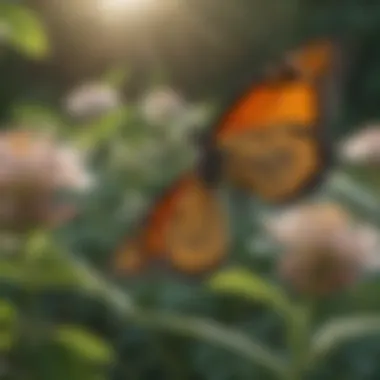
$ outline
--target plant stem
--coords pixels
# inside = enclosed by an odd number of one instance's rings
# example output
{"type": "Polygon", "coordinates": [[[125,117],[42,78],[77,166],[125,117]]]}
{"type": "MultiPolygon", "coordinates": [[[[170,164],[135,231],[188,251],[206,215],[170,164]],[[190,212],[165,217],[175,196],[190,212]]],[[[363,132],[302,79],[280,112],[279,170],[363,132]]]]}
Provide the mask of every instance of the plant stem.
{"type": "Polygon", "coordinates": [[[287,380],[301,380],[305,371],[307,370],[310,345],[310,332],[313,310],[312,302],[307,301],[296,307],[295,307],[294,311],[290,317],[288,323],[288,343],[291,354],[291,359],[289,367],[284,377],[287,380]]]}
{"type": "MultiPolygon", "coordinates": [[[[210,319],[175,314],[141,309],[137,306],[129,295],[79,258],[75,258],[56,249],[48,250],[50,255],[55,255],[63,260],[61,261],[71,263],[75,268],[75,272],[81,282],[83,290],[107,304],[126,320],[156,331],[173,333],[179,336],[196,339],[206,342],[244,357],[256,365],[260,365],[277,376],[280,377],[286,369],[286,364],[265,346],[241,332],[210,319]]],[[[33,243],[28,249],[35,253],[30,256],[37,256],[41,245],[46,244],[45,249],[52,242],[48,236],[45,241],[38,241],[33,243]]]]}
{"type": "Polygon", "coordinates": [[[143,310],[136,306],[127,294],[101,276],[84,262],[77,259],[75,263],[77,269],[81,269],[82,277],[89,285],[92,284],[93,290],[106,302],[111,305],[127,319],[141,326],[158,331],[164,331],[174,333],[179,336],[198,339],[202,341],[210,343],[246,358],[249,360],[266,368],[279,376],[284,372],[285,366],[283,361],[269,351],[261,344],[248,337],[243,333],[212,320],[201,318],[162,312],[158,312],[147,310],[143,310]]]}

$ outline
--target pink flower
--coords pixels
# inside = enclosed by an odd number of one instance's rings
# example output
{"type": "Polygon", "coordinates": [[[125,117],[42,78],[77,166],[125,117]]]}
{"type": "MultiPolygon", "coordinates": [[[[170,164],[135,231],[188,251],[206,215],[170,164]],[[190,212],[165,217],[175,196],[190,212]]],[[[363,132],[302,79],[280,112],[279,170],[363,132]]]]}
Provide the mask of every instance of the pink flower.
{"type": "Polygon", "coordinates": [[[369,245],[362,239],[366,238],[362,231],[356,226],[348,213],[336,204],[305,204],[297,207],[281,216],[274,222],[268,224],[269,230],[274,238],[282,245],[283,253],[278,264],[279,275],[300,293],[316,296],[321,296],[344,288],[355,282],[362,272],[366,263],[369,245]]]}
{"type": "Polygon", "coordinates": [[[68,146],[62,146],[50,136],[22,130],[0,133],[0,226],[4,229],[26,229],[35,227],[40,224],[56,224],[66,219],[73,214],[72,206],[66,205],[58,206],[54,200],[55,193],[62,189],[83,189],[85,184],[89,183],[89,175],[85,170],[83,162],[73,152],[69,154],[68,146]]]}
{"type": "Polygon", "coordinates": [[[350,136],[350,137],[343,141],[340,148],[340,155],[343,162],[357,164],[380,164],[380,126],[376,124],[368,126],[364,129],[350,136]]]}

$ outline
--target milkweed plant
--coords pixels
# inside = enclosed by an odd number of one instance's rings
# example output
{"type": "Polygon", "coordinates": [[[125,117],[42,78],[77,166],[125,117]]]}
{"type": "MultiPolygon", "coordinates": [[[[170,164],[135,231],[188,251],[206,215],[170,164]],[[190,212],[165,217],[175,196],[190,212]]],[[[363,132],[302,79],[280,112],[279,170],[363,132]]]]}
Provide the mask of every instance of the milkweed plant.
{"type": "MultiPolygon", "coordinates": [[[[266,207],[258,201],[239,196],[223,189],[229,208],[234,241],[230,248],[231,261],[205,278],[188,281],[165,273],[144,274],[137,280],[138,286],[128,279],[116,281],[108,270],[108,262],[117,244],[147,211],[158,191],[193,163],[199,152],[194,137],[207,125],[213,110],[211,104],[191,104],[178,92],[166,85],[155,85],[133,101],[124,98],[121,88],[128,84],[128,72],[116,69],[66,92],[55,106],[22,101],[15,103],[0,132],[0,235],[1,247],[0,270],[1,291],[0,312],[0,373],[10,379],[33,378],[106,378],[124,376],[139,378],[150,365],[150,354],[140,353],[139,371],[132,370],[139,359],[125,358],[116,338],[127,334],[133,349],[134,326],[152,335],[145,349],[166,367],[165,378],[184,379],[193,371],[208,378],[215,372],[218,379],[252,377],[255,373],[259,378],[298,380],[321,370],[332,355],[346,345],[380,333],[380,319],[375,277],[380,265],[379,205],[380,125],[373,121],[359,132],[342,140],[336,148],[339,164],[331,170],[322,187],[315,196],[280,209],[266,207]],[[196,354],[176,352],[161,334],[185,338],[189,347],[200,341],[196,354]],[[105,308],[111,323],[94,322],[87,315],[100,314],[99,308],[105,308]],[[234,356],[243,359],[248,369],[243,371],[241,365],[226,369],[234,356]],[[208,345],[229,354],[213,359],[208,345]],[[92,302],[93,310],[80,310],[85,301],[92,302]],[[71,293],[77,296],[76,305],[66,299],[71,293]],[[192,306],[198,297],[204,301],[201,307],[192,306]],[[167,289],[185,293],[174,296],[166,293],[167,289]],[[275,339],[270,332],[262,333],[267,328],[277,331],[275,339]],[[236,310],[226,312],[225,303],[236,310]]],[[[50,53],[49,42],[37,16],[22,5],[6,1],[0,4],[0,58],[12,50],[34,60],[45,59],[50,53]]]]}

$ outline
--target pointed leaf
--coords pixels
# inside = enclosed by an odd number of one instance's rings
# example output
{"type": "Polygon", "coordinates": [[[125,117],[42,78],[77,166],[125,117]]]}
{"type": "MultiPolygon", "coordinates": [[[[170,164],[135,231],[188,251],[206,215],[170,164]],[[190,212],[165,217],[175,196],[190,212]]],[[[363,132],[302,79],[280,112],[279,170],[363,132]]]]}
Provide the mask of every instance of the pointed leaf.
{"type": "Polygon", "coordinates": [[[0,300],[0,351],[7,351],[11,349],[16,339],[17,315],[17,311],[13,305],[8,302],[4,300],[0,300]]]}
{"type": "Polygon", "coordinates": [[[16,340],[16,338],[14,332],[11,330],[2,330],[4,331],[0,331],[0,350],[1,352],[8,351],[12,348],[16,340]]]}
{"type": "Polygon", "coordinates": [[[217,292],[245,297],[253,301],[263,303],[269,305],[274,308],[287,314],[290,312],[291,306],[286,296],[281,289],[270,283],[259,276],[247,270],[237,268],[221,272],[212,277],[209,283],[211,289],[217,292]]]}
{"type": "Polygon", "coordinates": [[[19,283],[24,283],[25,277],[24,278],[25,273],[25,269],[21,264],[14,261],[8,260],[0,260],[0,281],[9,281],[19,283]]]}
{"type": "Polygon", "coordinates": [[[323,326],[314,335],[311,342],[311,360],[316,360],[328,354],[338,346],[343,344],[348,341],[363,337],[375,335],[375,334],[380,336],[380,316],[361,316],[359,317],[355,317],[337,318],[323,326]]]}
{"type": "Polygon", "coordinates": [[[18,4],[4,2],[0,2],[0,21],[4,23],[10,30],[8,39],[12,46],[24,54],[34,59],[41,59],[46,57],[49,52],[49,43],[43,26],[36,13],[30,9],[18,4]]]}
{"type": "Polygon", "coordinates": [[[81,291],[88,293],[93,289],[86,283],[86,279],[84,279],[80,272],[76,269],[75,265],[56,259],[46,260],[42,262],[37,262],[35,266],[29,275],[29,284],[35,288],[40,290],[55,289],[63,289],[81,291]]]}
{"type": "Polygon", "coordinates": [[[8,324],[13,322],[16,318],[17,314],[17,312],[13,305],[8,302],[4,300],[0,300],[0,322],[3,326],[6,322],[8,324]]]}
{"type": "Polygon", "coordinates": [[[32,234],[29,238],[27,245],[27,255],[29,260],[38,259],[48,254],[51,249],[51,247],[50,242],[48,236],[43,232],[39,231],[32,234]]]}
{"type": "Polygon", "coordinates": [[[12,110],[12,114],[13,118],[17,124],[23,124],[32,126],[33,129],[46,130],[50,132],[62,124],[62,121],[59,115],[51,109],[47,107],[42,105],[25,103],[21,103],[15,105],[12,110]]]}
{"type": "Polygon", "coordinates": [[[107,364],[113,361],[115,354],[113,348],[104,341],[93,334],[88,332],[81,328],[73,326],[61,326],[56,329],[54,336],[54,340],[74,353],[74,354],[92,362],[107,364]]]}
{"type": "Polygon", "coordinates": [[[109,112],[97,120],[86,125],[81,127],[80,131],[84,131],[79,135],[77,136],[78,142],[82,148],[91,148],[95,146],[99,143],[108,140],[112,139],[118,131],[120,127],[121,128],[125,125],[130,113],[129,109],[125,107],[121,108],[118,108],[109,112]]]}

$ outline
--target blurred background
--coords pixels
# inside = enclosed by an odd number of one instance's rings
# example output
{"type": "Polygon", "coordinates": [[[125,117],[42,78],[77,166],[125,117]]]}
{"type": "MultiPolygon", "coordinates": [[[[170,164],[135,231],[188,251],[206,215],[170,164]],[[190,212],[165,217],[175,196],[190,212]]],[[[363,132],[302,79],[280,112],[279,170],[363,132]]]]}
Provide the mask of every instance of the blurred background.
{"type": "Polygon", "coordinates": [[[0,0],[0,378],[13,380],[76,379],[224,380],[241,379],[380,379],[380,284],[379,269],[380,183],[377,178],[380,153],[380,51],[380,2],[352,0],[79,0],[0,0]],[[292,48],[313,39],[335,37],[349,41],[351,49],[344,62],[348,69],[336,121],[328,132],[328,141],[337,153],[349,151],[349,159],[332,168],[324,184],[307,199],[318,208],[295,211],[299,218],[279,219],[284,210],[230,189],[222,190],[233,238],[227,262],[206,278],[182,275],[164,267],[154,268],[137,276],[115,276],[109,266],[121,241],[136,227],[159,194],[194,163],[199,151],[195,136],[210,127],[223,102],[247,74],[258,75],[274,60],[292,48]],[[339,251],[328,275],[316,274],[315,285],[305,284],[315,271],[313,238],[321,231],[335,241],[321,251],[339,251]],[[282,282],[278,269],[284,256],[292,269],[284,274],[289,284],[304,290],[300,298],[282,282]],[[307,261],[285,256],[289,250],[311,258],[307,261]],[[289,240],[308,240],[307,247],[289,244],[289,240]],[[337,292],[328,286],[340,282],[348,284],[337,292]],[[307,225],[315,227],[315,236],[301,228],[307,225]],[[360,232],[354,245],[352,227],[360,232]],[[350,272],[360,272],[353,280],[350,272]],[[227,272],[237,266],[244,269],[227,272]]]}

